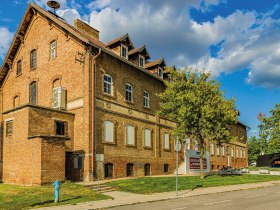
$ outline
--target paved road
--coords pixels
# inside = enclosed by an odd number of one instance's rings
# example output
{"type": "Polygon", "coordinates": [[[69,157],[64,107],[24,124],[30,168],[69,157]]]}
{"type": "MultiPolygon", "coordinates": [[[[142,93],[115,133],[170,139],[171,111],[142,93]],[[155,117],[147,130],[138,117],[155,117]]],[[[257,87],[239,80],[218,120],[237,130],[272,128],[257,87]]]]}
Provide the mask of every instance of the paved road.
{"type": "Polygon", "coordinates": [[[170,200],[147,203],[138,204],[127,206],[111,208],[109,209],[116,210],[276,210],[280,209],[280,185],[276,185],[271,187],[266,187],[255,189],[244,190],[229,192],[213,194],[196,196],[170,200]]]}

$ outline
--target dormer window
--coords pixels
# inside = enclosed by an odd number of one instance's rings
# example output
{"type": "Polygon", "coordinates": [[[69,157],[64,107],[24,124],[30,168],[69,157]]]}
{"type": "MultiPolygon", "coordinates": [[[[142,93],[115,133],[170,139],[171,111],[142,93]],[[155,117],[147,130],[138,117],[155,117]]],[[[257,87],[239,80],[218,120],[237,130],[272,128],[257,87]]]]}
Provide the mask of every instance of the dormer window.
{"type": "Polygon", "coordinates": [[[163,69],[160,67],[158,67],[158,76],[163,79],[163,69]]]}
{"type": "Polygon", "coordinates": [[[121,45],[121,57],[123,57],[127,59],[128,59],[128,47],[124,45],[121,45]]]}
{"type": "Polygon", "coordinates": [[[145,62],[145,60],[144,56],[139,55],[139,66],[144,68],[145,62]]]}

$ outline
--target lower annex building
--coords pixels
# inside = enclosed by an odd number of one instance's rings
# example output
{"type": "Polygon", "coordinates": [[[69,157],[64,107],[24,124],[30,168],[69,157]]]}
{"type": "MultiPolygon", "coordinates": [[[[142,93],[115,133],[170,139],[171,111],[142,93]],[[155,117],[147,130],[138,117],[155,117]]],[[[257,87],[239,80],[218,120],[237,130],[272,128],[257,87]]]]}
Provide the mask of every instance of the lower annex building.
{"type": "MultiPolygon", "coordinates": [[[[28,7],[0,70],[1,99],[1,144],[0,169],[3,182],[30,185],[38,185],[51,182],[57,179],[62,180],[68,179],[73,181],[123,177],[128,176],[139,176],[165,174],[172,174],[175,169],[175,145],[171,130],[175,127],[176,123],[158,116],[154,113],[159,109],[159,94],[164,91],[165,65],[164,59],[149,61],[150,57],[146,46],[134,47],[128,33],[106,44],[99,41],[99,31],[79,20],[75,20],[74,27],[58,16],[31,3],[28,7]]],[[[245,140],[243,143],[235,142],[230,146],[236,155],[231,155],[230,163],[232,167],[242,167],[247,166],[247,144],[245,140]]],[[[211,166],[214,170],[228,163],[222,154],[219,158],[216,152],[211,158],[211,166]]],[[[180,164],[184,164],[184,158],[180,158],[180,164]]],[[[242,135],[246,138],[246,128],[242,135]]],[[[179,156],[185,156],[183,150],[179,156]]]]}

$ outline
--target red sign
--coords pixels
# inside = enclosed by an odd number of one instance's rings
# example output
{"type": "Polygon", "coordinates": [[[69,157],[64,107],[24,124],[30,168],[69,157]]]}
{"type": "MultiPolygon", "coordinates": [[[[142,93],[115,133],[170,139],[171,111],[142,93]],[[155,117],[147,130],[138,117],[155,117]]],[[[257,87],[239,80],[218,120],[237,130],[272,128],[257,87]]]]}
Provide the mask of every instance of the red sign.
{"type": "MultiPolygon", "coordinates": [[[[200,159],[196,157],[190,157],[190,170],[199,170],[200,168],[200,159]]],[[[205,157],[203,160],[203,169],[207,169],[207,162],[205,157]]]]}

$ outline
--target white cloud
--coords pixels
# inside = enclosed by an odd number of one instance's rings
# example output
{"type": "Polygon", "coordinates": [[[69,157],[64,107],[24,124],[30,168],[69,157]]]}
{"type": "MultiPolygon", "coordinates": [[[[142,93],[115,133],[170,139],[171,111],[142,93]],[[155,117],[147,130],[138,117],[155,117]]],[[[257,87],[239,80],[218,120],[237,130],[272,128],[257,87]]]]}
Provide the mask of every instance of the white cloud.
{"type": "Polygon", "coordinates": [[[73,9],[66,9],[64,10],[58,10],[57,13],[58,15],[67,21],[67,23],[71,24],[72,25],[74,24],[74,20],[77,19],[81,19],[81,18],[77,10],[73,9]]]}
{"type": "Polygon", "coordinates": [[[4,27],[0,27],[0,59],[3,60],[6,54],[11,42],[13,38],[13,33],[8,30],[8,29],[4,27]]]}
{"type": "MultiPolygon", "coordinates": [[[[280,19],[273,19],[274,12],[279,12],[279,7],[275,6],[276,7],[264,14],[261,14],[254,11],[235,11],[231,14],[225,17],[217,16],[211,21],[199,23],[191,18],[189,12],[190,8],[195,8],[203,12],[207,12],[216,6],[222,3],[226,4],[226,0],[178,0],[174,1],[166,0],[143,0],[139,1],[133,0],[94,0],[86,5],[81,5],[75,0],[60,0],[62,8],[56,12],[71,24],[73,24],[74,19],[81,18],[100,31],[101,41],[106,43],[115,38],[128,32],[136,47],[145,43],[153,59],[160,57],[165,57],[169,65],[175,65],[178,67],[191,66],[211,71],[214,76],[219,76],[222,72],[226,74],[245,69],[249,69],[249,73],[246,82],[253,85],[269,88],[280,88],[279,75],[280,59],[277,59],[279,49],[280,37],[280,19]],[[215,56],[209,51],[210,47],[221,42],[220,47],[217,51],[215,56]],[[88,9],[92,11],[87,14],[88,9]]],[[[34,0],[39,6],[46,5],[47,0],[34,0]]]]}
{"type": "Polygon", "coordinates": [[[110,5],[111,1],[112,0],[96,0],[91,2],[87,5],[87,9],[88,8],[92,10],[100,9],[104,9],[106,7],[110,5]]]}

